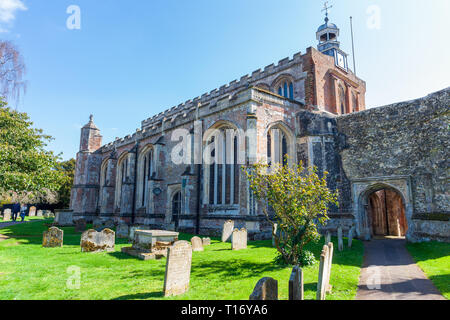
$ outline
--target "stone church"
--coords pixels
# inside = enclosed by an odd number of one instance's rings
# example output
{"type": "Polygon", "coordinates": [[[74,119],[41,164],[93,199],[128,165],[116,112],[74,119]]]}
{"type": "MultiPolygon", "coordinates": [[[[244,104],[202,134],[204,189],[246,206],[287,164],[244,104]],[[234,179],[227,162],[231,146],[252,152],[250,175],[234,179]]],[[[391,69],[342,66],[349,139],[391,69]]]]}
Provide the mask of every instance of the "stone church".
{"type": "Polygon", "coordinates": [[[75,179],[71,197],[71,209],[75,218],[114,220],[120,222],[208,235],[219,235],[224,222],[232,218],[236,226],[248,228],[250,240],[271,238],[271,230],[261,209],[253,198],[241,166],[258,162],[280,163],[287,154],[290,162],[317,166],[319,173],[328,172],[328,186],[340,192],[340,207],[332,207],[329,214],[331,219],[325,229],[335,232],[339,225],[345,230],[355,225],[358,238],[368,240],[376,236],[404,236],[411,241],[434,240],[449,241],[449,212],[449,88],[421,99],[366,110],[365,100],[366,84],[349,69],[346,53],[340,49],[339,30],[327,17],[317,31],[318,48],[307,48],[305,53],[298,53],[241,78],[143,121],[139,131],[102,146],[102,137],[91,116],[90,121],[81,130],[80,150],[77,155],[75,179]],[[195,162],[175,164],[172,158],[173,151],[180,142],[172,134],[181,128],[191,133],[200,128],[202,135],[198,140],[191,135],[189,144],[202,153],[211,153],[214,163],[195,162]],[[246,131],[245,139],[231,134],[231,147],[216,153],[224,143],[225,134],[210,134],[246,131]],[[221,165],[220,156],[231,160],[221,165]],[[243,162],[238,161],[238,154],[243,155],[243,162]]]}

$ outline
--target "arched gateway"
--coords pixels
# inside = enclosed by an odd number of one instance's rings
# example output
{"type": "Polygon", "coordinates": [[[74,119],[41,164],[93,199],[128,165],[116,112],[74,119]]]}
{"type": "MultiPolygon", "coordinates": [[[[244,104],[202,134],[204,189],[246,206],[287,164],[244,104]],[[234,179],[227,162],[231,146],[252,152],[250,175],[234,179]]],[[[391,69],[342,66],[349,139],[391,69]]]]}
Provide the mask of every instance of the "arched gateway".
{"type": "Polygon", "coordinates": [[[369,240],[377,236],[407,236],[411,232],[412,204],[410,192],[410,184],[409,177],[391,177],[387,178],[373,178],[357,180],[353,181],[353,196],[355,215],[357,222],[357,232],[360,239],[369,240]]]}

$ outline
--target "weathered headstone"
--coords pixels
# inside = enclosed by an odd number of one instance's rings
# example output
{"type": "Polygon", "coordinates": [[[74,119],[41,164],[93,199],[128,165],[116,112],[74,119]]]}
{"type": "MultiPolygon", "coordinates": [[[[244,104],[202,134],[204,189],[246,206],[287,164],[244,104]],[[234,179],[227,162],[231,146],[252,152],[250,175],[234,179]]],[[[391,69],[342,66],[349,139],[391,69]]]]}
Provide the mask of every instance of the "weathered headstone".
{"type": "Polygon", "coordinates": [[[211,245],[211,240],[208,236],[208,238],[202,238],[202,240],[203,246],[207,246],[211,245]]]}
{"type": "Polygon", "coordinates": [[[43,217],[43,211],[42,210],[38,210],[37,213],[37,217],[43,217]]]}
{"type": "Polygon", "coordinates": [[[319,300],[325,300],[327,288],[328,287],[327,282],[326,284],[328,278],[327,271],[328,271],[329,247],[326,245],[324,245],[323,248],[320,258],[319,272],[317,288],[316,299],[319,300]]]}
{"type": "Polygon", "coordinates": [[[338,249],[339,251],[343,251],[344,249],[343,240],[343,236],[342,227],[338,227],[337,234],[338,232],[338,249]]]}
{"type": "Polygon", "coordinates": [[[191,268],[192,258],[192,248],[189,242],[185,241],[177,241],[174,245],[168,248],[164,285],[164,297],[179,295],[187,292],[189,288],[191,268]]]}
{"type": "Polygon", "coordinates": [[[304,293],[303,274],[302,270],[299,266],[295,266],[292,271],[289,281],[289,300],[304,300],[304,293]]]}
{"type": "Polygon", "coordinates": [[[232,236],[232,250],[236,250],[247,249],[247,237],[248,239],[247,230],[244,228],[240,229],[242,230],[236,229],[234,230],[232,236]]]}
{"type": "Polygon", "coordinates": [[[328,246],[328,253],[327,270],[326,289],[326,293],[330,293],[332,289],[332,287],[330,284],[331,270],[332,266],[332,262],[334,250],[334,246],[332,242],[329,242],[327,246],[328,246]]]}
{"type": "Polygon", "coordinates": [[[44,210],[44,211],[43,215],[45,219],[53,218],[54,216],[54,214],[49,210],[44,210]]]}
{"type": "Polygon", "coordinates": [[[278,224],[275,223],[272,228],[272,246],[274,247],[276,246],[275,242],[275,238],[274,234],[277,235],[278,224]]]}
{"type": "Polygon", "coordinates": [[[112,219],[104,220],[103,220],[99,218],[95,218],[93,222],[93,229],[97,230],[99,232],[103,230],[104,229],[111,229],[115,227],[115,224],[113,220],[112,219]]]}
{"type": "Polygon", "coordinates": [[[11,209],[5,209],[3,213],[3,221],[7,221],[11,220],[11,209]]]}
{"type": "Polygon", "coordinates": [[[231,237],[234,229],[234,221],[230,220],[229,220],[224,223],[222,234],[222,239],[221,237],[222,242],[226,242],[231,241],[231,237]]]}
{"type": "Polygon", "coordinates": [[[200,251],[204,251],[203,244],[201,238],[200,238],[196,236],[191,239],[192,249],[192,250],[196,252],[200,251]]]}
{"type": "Polygon", "coordinates": [[[348,248],[352,248],[352,244],[354,233],[354,227],[352,227],[349,229],[348,238],[348,248]]]}
{"type": "Polygon", "coordinates": [[[86,220],[82,218],[75,221],[75,232],[82,232],[86,231],[86,224],[87,226],[86,220]]]}
{"type": "Polygon", "coordinates": [[[36,208],[37,207],[34,206],[30,207],[29,212],[29,217],[35,217],[36,215],[36,208]]]}
{"type": "Polygon", "coordinates": [[[160,259],[167,256],[168,247],[172,246],[178,239],[179,233],[163,230],[135,230],[134,233],[133,245],[130,247],[122,247],[120,251],[129,255],[134,256],[142,260],[149,260],[160,259]]]}
{"type": "MultiPolygon", "coordinates": [[[[56,225],[61,226],[73,226],[74,222],[73,221],[73,211],[69,210],[57,210],[56,213],[55,219],[54,221],[56,225]]],[[[39,210],[38,213],[39,215],[39,210]]]]}
{"type": "Polygon", "coordinates": [[[129,231],[129,227],[128,225],[124,223],[121,223],[117,226],[116,231],[116,237],[124,239],[124,238],[128,238],[129,231]]]}
{"type": "Polygon", "coordinates": [[[278,284],[277,280],[274,279],[269,277],[265,277],[265,278],[260,279],[257,283],[252,294],[250,295],[249,300],[278,300],[278,284]]]}
{"type": "Polygon", "coordinates": [[[52,227],[45,231],[44,230],[43,237],[43,247],[51,248],[58,247],[63,247],[63,239],[64,231],[56,227],[52,227]]]}
{"type": "Polygon", "coordinates": [[[138,230],[150,230],[150,226],[140,225],[129,226],[129,233],[128,237],[131,242],[135,240],[135,231],[138,230]]]}
{"type": "Polygon", "coordinates": [[[329,245],[327,244],[331,242],[331,235],[330,231],[327,231],[325,238],[325,245],[329,245]]]}
{"type": "Polygon", "coordinates": [[[114,251],[115,243],[115,232],[110,229],[105,229],[100,232],[91,229],[84,232],[81,237],[81,244],[80,242],[82,252],[101,252],[105,251],[109,252],[114,251]]]}

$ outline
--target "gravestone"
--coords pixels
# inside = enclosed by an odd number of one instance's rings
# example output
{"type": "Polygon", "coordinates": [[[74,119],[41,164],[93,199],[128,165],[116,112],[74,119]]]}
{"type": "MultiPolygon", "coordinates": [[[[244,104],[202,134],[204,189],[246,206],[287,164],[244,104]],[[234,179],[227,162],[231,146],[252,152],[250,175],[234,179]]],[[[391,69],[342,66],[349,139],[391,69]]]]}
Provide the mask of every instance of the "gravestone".
{"type": "Polygon", "coordinates": [[[36,208],[37,207],[34,206],[30,207],[29,213],[29,217],[35,217],[36,215],[36,208]]]}
{"type": "Polygon", "coordinates": [[[275,235],[277,235],[278,224],[274,224],[272,228],[272,246],[274,247],[276,246],[275,241],[275,235]]]}
{"type": "Polygon", "coordinates": [[[342,227],[339,227],[337,233],[338,231],[338,249],[339,251],[343,251],[344,249],[343,240],[342,236],[343,237],[342,227]]]}
{"type": "Polygon", "coordinates": [[[351,227],[348,234],[348,248],[352,248],[352,244],[354,233],[354,227],[351,227]]]}
{"type": "Polygon", "coordinates": [[[174,245],[168,248],[164,284],[164,296],[166,297],[179,295],[187,292],[189,288],[191,268],[192,258],[192,248],[189,242],[185,241],[177,241],[174,245]]]}
{"type": "Polygon", "coordinates": [[[227,242],[231,241],[232,234],[234,229],[234,221],[230,220],[229,220],[224,223],[222,234],[222,239],[221,237],[222,242],[227,242]]]}
{"type": "Polygon", "coordinates": [[[204,251],[203,244],[201,238],[200,238],[196,236],[191,239],[192,249],[192,250],[196,252],[200,251],[204,251]]]}
{"type": "Polygon", "coordinates": [[[38,210],[37,213],[37,217],[43,217],[43,211],[42,210],[38,210]]]}
{"type": "Polygon", "coordinates": [[[93,221],[93,229],[94,229],[99,232],[103,230],[104,229],[113,229],[115,226],[115,224],[113,220],[112,219],[104,220],[98,218],[93,221]]]}
{"type": "Polygon", "coordinates": [[[54,218],[55,218],[55,216],[52,211],[48,210],[44,210],[44,211],[43,215],[45,219],[54,218]]]}
{"type": "Polygon", "coordinates": [[[320,258],[319,273],[318,279],[316,296],[316,300],[325,300],[326,294],[326,293],[328,286],[327,282],[328,276],[327,271],[328,273],[329,253],[329,247],[326,245],[324,245],[323,248],[320,258]]]}
{"type": "Polygon", "coordinates": [[[11,220],[11,209],[5,209],[3,213],[3,221],[7,221],[11,220]]]}
{"type": "Polygon", "coordinates": [[[260,279],[256,285],[252,294],[250,295],[249,300],[278,300],[278,282],[274,279],[269,277],[265,277],[265,278],[260,279]]]}
{"type": "Polygon", "coordinates": [[[302,270],[299,266],[295,266],[292,271],[289,281],[289,300],[304,300],[304,293],[303,274],[302,270]]]}
{"type": "Polygon", "coordinates": [[[43,237],[43,244],[42,242],[43,247],[51,248],[58,247],[63,247],[63,239],[64,231],[56,227],[52,227],[45,231],[44,230],[43,237]]]}
{"type": "Polygon", "coordinates": [[[330,231],[327,231],[325,238],[325,245],[329,245],[327,244],[331,242],[331,235],[330,231]]]}
{"type": "Polygon", "coordinates": [[[114,251],[115,247],[115,232],[110,229],[106,228],[100,232],[91,229],[84,232],[81,237],[81,244],[80,242],[82,252],[102,252],[106,251],[109,252],[114,251]]]}
{"type": "Polygon", "coordinates": [[[75,221],[75,232],[82,232],[86,231],[86,226],[87,224],[85,219],[79,219],[75,221]]]}
{"type": "Polygon", "coordinates": [[[240,229],[242,230],[236,229],[234,230],[232,236],[232,250],[238,250],[247,249],[247,230],[244,228],[240,229]]]}
{"type": "Polygon", "coordinates": [[[326,289],[326,293],[331,293],[332,287],[330,284],[331,270],[332,266],[332,262],[334,250],[334,246],[332,242],[329,242],[327,246],[328,246],[328,253],[327,270],[326,289]]]}
{"type": "MultiPolygon", "coordinates": [[[[61,226],[72,226],[74,225],[73,220],[73,211],[69,210],[57,210],[56,213],[55,219],[54,221],[56,225],[61,226]]],[[[38,210],[38,214],[39,216],[39,212],[38,210]]]]}
{"type": "Polygon", "coordinates": [[[163,230],[135,230],[134,233],[133,245],[130,247],[122,247],[121,252],[125,253],[132,256],[136,257],[142,260],[149,260],[160,259],[167,256],[168,247],[171,247],[174,243],[178,241],[179,233],[163,230]]]}
{"type": "Polygon", "coordinates": [[[202,242],[203,246],[207,246],[211,245],[211,240],[208,236],[208,238],[202,238],[202,242]]]}
{"type": "Polygon", "coordinates": [[[124,223],[121,223],[117,226],[116,231],[116,237],[119,238],[123,239],[128,238],[129,232],[129,227],[128,225],[124,223]]]}

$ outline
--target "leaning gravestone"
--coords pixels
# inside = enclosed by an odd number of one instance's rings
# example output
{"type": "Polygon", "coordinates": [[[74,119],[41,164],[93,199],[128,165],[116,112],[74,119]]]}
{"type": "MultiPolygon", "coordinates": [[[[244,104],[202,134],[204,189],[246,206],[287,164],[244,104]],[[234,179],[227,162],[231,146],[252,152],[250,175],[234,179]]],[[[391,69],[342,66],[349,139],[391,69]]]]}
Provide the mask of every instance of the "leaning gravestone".
{"type": "Polygon", "coordinates": [[[7,221],[11,220],[11,209],[5,209],[3,215],[3,221],[7,221]]]}
{"type": "Polygon", "coordinates": [[[250,295],[249,300],[278,300],[278,282],[272,278],[268,277],[267,277],[260,279],[256,285],[252,294],[250,295]]]}
{"type": "Polygon", "coordinates": [[[240,229],[242,230],[236,229],[234,230],[232,236],[232,250],[236,250],[247,249],[247,230],[244,228],[240,229]]]}
{"type": "Polygon", "coordinates": [[[354,227],[351,227],[348,234],[348,248],[352,248],[352,244],[354,233],[354,227]]]}
{"type": "Polygon", "coordinates": [[[304,300],[304,291],[303,278],[303,274],[302,270],[299,266],[295,266],[292,271],[289,281],[289,300],[304,300]]]}
{"type": "Polygon", "coordinates": [[[328,251],[327,270],[326,289],[326,293],[331,293],[332,287],[330,284],[331,270],[332,266],[332,262],[334,250],[334,246],[332,242],[329,242],[327,246],[328,246],[328,251]]]}
{"type": "Polygon", "coordinates": [[[37,213],[37,217],[43,217],[43,211],[42,210],[38,210],[37,213]]]}
{"type": "Polygon", "coordinates": [[[208,238],[202,238],[202,242],[203,246],[207,246],[211,245],[211,240],[208,236],[208,238]]]}
{"type": "Polygon", "coordinates": [[[35,217],[36,215],[36,207],[32,206],[33,207],[30,207],[29,213],[29,217],[35,217]]]}
{"type": "Polygon", "coordinates": [[[86,220],[82,218],[75,221],[75,232],[77,232],[77,233],[86,231],[86,224],[87,226],[86,220]]]}
{"type": "Polygon", "coordinates": [[[129,231],[129,227],[128,225],[124,223],[121,223],[117,226],[116,231],[116,237],[124,239],[124,238],[128,238],[129,231]]]}
{"type": "Polygon", "coordinates": [[[190,243],[186,241],[176,241],[174,245],[168,248],[164,285],[164,296],[166,297],[178,295],[182,294],[188,291],[189,288],[192,258],[192,249],[190,243]]]}
{"type": "Polygon", "coordinates": [[[320,258],[319,273],[318,281],[317,285],[316,300],[325,300],[327,289],[328,291],[328,285],[327,281],[329,278],[329,274],[328,276],[329,270],[329,247],[326,245],[324,245],[323,248],[320,258]]]}
{"type": "Polygon", "coordinates": [[[234,228],[234,221],[230,220],[229,220],[224,223],[222,234],[222,242],[227,242],[231,240],[231,238],[234,228]]]}
{"type": "MultiPolygon", "coordinates": [[[[57,211],[56,212],[55,219],[54,221],[56,225],[61,226],[73,226],[73,211],[69,210],[59,210],[57,211]]],[[[39,212],[38,210],[38,214],[39,216],[39,212]]]]}
{"type": "Polygon", "coordinates": [[[44,230],[43,237],[43,247],[51,248],[58,247],[63,247],[63,239],[64,231],[56,227],[52,227],[45,231],[44,230]]]}
{"type": "Polygon", "coordinates": [[[325,245],[329,245],[327,244],[331,242],[331,235],[330,231],[327,231],[325,238],[325,245]]]}
{"type": "Polygon", "coordinates": [[[115,245],[115,232],[110,229],[106,228],[100,232],[91,229],[86,231],[82,234],[81,241],[80,246],[81,244],[81,252],[101,252],[105,251],[109,252],[114,251],[115,245]]]}
{"type": "Polygon", "coordinates": [[[191,239],[192,249],[192,250],[196,252],[200,251],[204,251],[203,244],[201,238],[200,238],[196,236],[191,239]]]}
{"type": "Polygon", "coordinates": [[[342,227],[339,227],[337,233],[338,231],[338,249],[339,251],[343,251],[344,249],[343,240],[342,235],[343,237],[342,227]]]}

